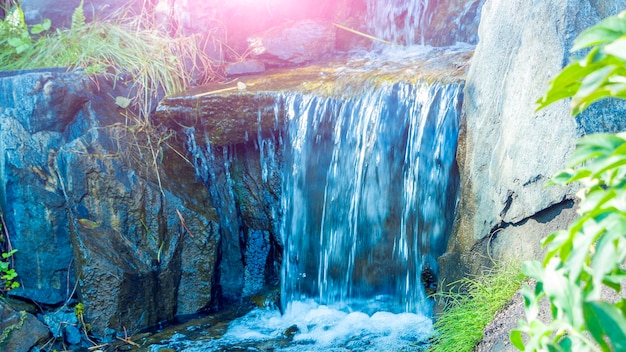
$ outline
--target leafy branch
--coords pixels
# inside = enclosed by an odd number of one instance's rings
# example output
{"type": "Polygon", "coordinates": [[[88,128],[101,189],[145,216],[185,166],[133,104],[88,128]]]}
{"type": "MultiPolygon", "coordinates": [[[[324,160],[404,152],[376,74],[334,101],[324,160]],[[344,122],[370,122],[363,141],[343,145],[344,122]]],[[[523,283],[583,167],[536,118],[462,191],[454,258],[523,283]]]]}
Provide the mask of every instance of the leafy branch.
{"type": "MultiPolygon", "coordinates": [[[[511,332],[511,343],[522,351],[626,351],[626,299],[620,298],[613,303],[605,302],[600,292],[606,287],[617,295],[621,292],[621,282],[626,279],[626,153],[626,133],[589,135],[580,139],[566,169],[551,178],[550,184],[561,185],[579,183],[584,187],[576,194],[580,200],[578,212],[580,216],[565,230],[555,232],[545,238],[542,244],[548,249],[543,262],[531,261],[524,264],[522,272],[536,281],[535,287],[527,286],[521,291],[525,301],[526,321],[520,321],[519,327],[511,332]],[[548,323],[539,320],[539,302],[544,298],[550,303],[551,319],[548,323]]],[[[572,97],[572,115],[578,114],[595,101],[606,98],[626,98],[626,11],[616,16],[610,17],[580,34],[572,50],[591,49],[586,57],[567,66],[551,83],[548,93],[538,101],[540,109],[558,100],[572,97]]]]}

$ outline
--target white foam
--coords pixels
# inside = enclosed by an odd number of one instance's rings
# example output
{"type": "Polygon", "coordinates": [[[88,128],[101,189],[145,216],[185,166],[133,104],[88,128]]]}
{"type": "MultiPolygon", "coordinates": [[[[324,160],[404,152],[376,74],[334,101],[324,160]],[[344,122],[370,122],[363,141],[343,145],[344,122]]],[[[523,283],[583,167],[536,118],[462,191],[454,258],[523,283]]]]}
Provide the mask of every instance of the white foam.
{"type": "Polygon", "coordinates": [[[218,345],[224,346],[231,343],[261,341],[281,338],[286,330],[297,325],[297,331],[290,346],[276,349],[278,351],[307,351],[356,349],[360,351],[405,350],[418,349],[417,345],[427,339],[432,333],[432,320],[420,314],[404,313],[377,312],[370,316],[361,312],[350,312],[340,309],[323,305],[319,305],[311,301],[291,303],[286,313],[282,316],[276,310],[256,309],[245,316],[232,322],[218,345]]]}

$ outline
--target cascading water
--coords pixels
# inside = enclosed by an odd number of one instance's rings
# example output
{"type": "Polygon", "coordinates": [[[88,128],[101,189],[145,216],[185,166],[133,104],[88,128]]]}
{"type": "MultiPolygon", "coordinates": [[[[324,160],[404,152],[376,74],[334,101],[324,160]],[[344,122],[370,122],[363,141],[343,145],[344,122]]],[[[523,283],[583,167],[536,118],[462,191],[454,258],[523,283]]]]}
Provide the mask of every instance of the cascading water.
{"type": "Polygon", "coordinates": [[[282,287],[283,307],[288,310],[291,302],[312,298],[324,305],[345,305],[349,309],[371,313],[381,311],[429,314],[429,308],[420,279],[423,267],[437,268],[435,258],[443,252],[452,221],[458,179],[454,167],[461,86],[394,84],[366,93],[357,99],[338,100],[313,96],[290,95],[285,100],[289,125],[289,143],[285,148],[284,203],[284,254],[282,287]]]}
{"type": "Polygon", "coordinates": [[[284,249],[281,292],[283,315],[275,310],[257,309],[234,323],[216,346],[241,345],[242,341],[280,340],[288,330],[294,334],[286,346],[272,345],[279,351],[351,350],[356,351],[422,350],[420,346],[432,334],[431,303],[425,296],[421,278],[424,269],[436,270],[436,257],[443,253],[453,219],[458,181],[455,158],[462,93],[462,84],[419,84],[395,83],[369,90],[351,98],[324,98],[316,95],[285,93],[277,104],[276,111],[285,114],[286,126],[283,156],[283,239],[284,249]]]}

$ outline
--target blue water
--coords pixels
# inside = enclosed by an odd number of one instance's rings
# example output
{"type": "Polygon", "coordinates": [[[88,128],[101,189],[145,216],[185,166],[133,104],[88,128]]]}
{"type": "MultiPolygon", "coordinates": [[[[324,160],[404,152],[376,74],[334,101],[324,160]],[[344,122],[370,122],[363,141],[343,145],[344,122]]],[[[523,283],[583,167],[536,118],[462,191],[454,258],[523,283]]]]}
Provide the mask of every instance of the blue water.
{"type": "Polygon", "coordinates": [[[436,272],[437,266],[436,258],[444,252],[452,225],[458,182],[455,161],[462,85],[414,84],[398,83],[367,92],[358,98],[339,100],[308,95],[291,95],[284,97],[288,121],[288,141],[286,145],[283,188],[283,241],[285,246],[282,275],[282,307],[286,310],[291,303],[311,298],[324,305],[342,304],[369,314],[379,311],[430,315],[430,302],[425,297],[420,277],[423,267],[428,266],[436,272]]]}

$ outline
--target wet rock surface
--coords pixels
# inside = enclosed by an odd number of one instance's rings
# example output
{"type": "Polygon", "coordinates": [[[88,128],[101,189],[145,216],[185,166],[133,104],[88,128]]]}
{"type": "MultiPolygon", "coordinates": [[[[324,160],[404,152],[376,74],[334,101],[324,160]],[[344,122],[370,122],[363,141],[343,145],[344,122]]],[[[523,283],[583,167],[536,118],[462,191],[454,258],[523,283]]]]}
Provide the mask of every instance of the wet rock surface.
{"type": "MultiPolygon", "coordinates": [[[[229,281],[218,281],[220,266],[229,245],[224,239],[224,227],[214,207],[209,188],[198,178],[195,168],[185,156],[186,148],[181,142],[168,139],[155,130],[149,134],[124,125],[124,116],[111,97],[128,93],[114,89],[104,81],[97,82],[82,74],[35,71],[0,76],[0,86],[4,87],[0,96],[0,164],[2,168],[0,202],[13,247],[19,250],[14,259],[22,286],[10,294],[52,306],[67,302],[76,288],[77,297],[85,306],[84,318],[93,327],[92,334],[104,340],[111,340],[125,329],[142,329],[181,314],[190,314],[216,303],[225,291],[232,290],[232,299],[238,299],[244,293],[251,294],[277,274],[265,276],[265,267],[274,267],[278,245],[270,245],[268,233],[254,237],[254,246],[245,245],[246,237],[242,237],[243,245],[257,260],[245,267],[249,274],[244,275],[244,252],[237,250],[232,252],[232,265],[241,265],[241,273],[233,272],[240,284],[231,287],[229,281]],[[62,122],[52,119],[56,113],[61,114],[62,122]]],[[[256,188],[241,188],[237,204],[248,204],[245,197],[268,201],[268,195],[256,194],[263,183],[260,168],[242,167],[238,177],[256,188]]],[[[273,230],[275,223],[259,228],[259,223],[236,220],[249,227],[251,232],[273,230]]],[[[236,226],[233,231],[239,244],[239,234],[249,230],[236,226]]],[[[222,193],[233,193],[230,184],[224,183],[222,193]]]]}
{"type": "Polygon", "coordinates": [[[242,75],[256,74],[264,72],[266,71],[265,65],[262,61],[258,60],[249,60],[245,61],[232,63],[227,64],[225,68],[225,72],[228,77],[232,77],[242,75]]]}
{"type": "Polygon", "coordinates": [[[16,311],[9,305],[0,298],[0,350],[8,352],[19,352],[28,351],[34,346],[48,338],[50,332],[46,326],[33,315],[24,311],[16,311]]]}
{"type": "Polygon", "coordinates": [[[416,83],[421,81],[432,82],[437,81],[443,84],[463,82],[467,64],[473,53],[473,46],[462,46],[444,49],[432,48],[417,48],[402,50],[392,53],[389,58],[349,58],[314,64],[299,68],[285,68],[268,70],[265,74],[244,76],[225,84],[215,83],[193,89],[181,94],[165,97],[157,108],[155,116],[159,122],[177,131],[193,128],[196,140],[208,139],[212,146],[225,146],[245,143],[257,137],[260,131],[266,133],[284,128],[284,112],[275,113],[274,107],[283,93],[316,94],[325,97],[331,96],[346,97],[357,96],[365,90],[391,82],[401,82],[416,83]]]}
{"type": "Polygon", "coordinates": [[[478,28],[481,17],[481,12],[486,0],[445,0],[438,1],[434,4],[430,4],[428,22],[425,30],[422,34],[426,43],[436,46],[454,45],[455,43],[462,42],[472,44],[477,44],[479,40],[478,33],[478,28]]]}

